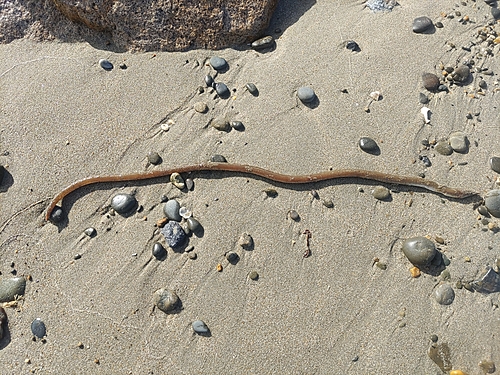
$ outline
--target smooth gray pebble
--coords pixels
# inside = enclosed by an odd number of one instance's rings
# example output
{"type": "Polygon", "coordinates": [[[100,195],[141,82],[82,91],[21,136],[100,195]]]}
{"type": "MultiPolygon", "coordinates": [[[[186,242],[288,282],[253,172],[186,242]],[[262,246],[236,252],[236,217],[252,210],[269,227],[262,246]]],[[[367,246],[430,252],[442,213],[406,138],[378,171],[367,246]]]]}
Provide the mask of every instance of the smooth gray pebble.
{"type": "Polygon", "coordinates": [[[163,245],[160,243],[157,242],[153,245],[152,254],[155,258],[159,260],[163,260],[166,258],[167,254],[167,252],[163,245]]]}
{"type": "Polygon", "coordinates": [[[214,56],[210,58],[210,65],[216,70],[222,70],[226,68],[227,66],[227,61],[223,58],[216,56],[214,56]]]}
{"type": "Polygon", "coordinates": [[[164,206],[163,211],[165,215],[168,219],[180,222],[182,219],[181,215],[179,214],[180,204],[177,200],[173,199],[171,199],[166,202],[164,206]]]}
{"type": "Polygon", "coordinates": [[[440,285],[434,289],[433,294],[434,297],[437,302],[442,305],[449,305],[453,302],[455,297],[455,293],[452,287],[448,284],[442,284],[440,285]]]}
{"type": "Polygon", "coordinates": [[[297,91],[297,95],[300,100],[305,103],[307,103],[312,102],[315,98],[315,93],[313,89],[309,87],[300,87],[297,91]]]}
{"type": "Polygon", "coordinates": [[[108,71],[113,69],[113,65],[109,60],[105,59],[101,59],[99,60],[99,64],[104,70],[108,70],[108,71]]]}
{"type": "Polygon", "coordinates": [[[154,165],[157,165],[161,163],[162,161],[162,159],[158,153],[154,151],[150,151],[147,155],[148,162],[154,165]]]}
{"type": "Polygon", "coordinates": [[[40,318],[37,318],[32,321],[31,326],[31,330],[34,336],[38,338],[42,338],[46,336],[46,327],[44,323],[40,318]]]}
{"type": "Polygon", "coordinates": [[[123,215],[131,213],[138,205],[138,203],[134,196],[129,194],[117,194],[112,198],[111,203],[111,207],[119,214],[123,215]]]}
{"type": "Polygon", "coordinates": [[[437,253],[434,243],[428,239],[424,237],[419,236],[417,237],[409,238],[403,242],[402,249],[403,252],[410,262],[416,266],[429,266],[432,261],[435,257],[437,253]]]}
{"type": "Polygon", "coordinates": [[[210,332],[207,326],[204,322],[200,320],[197,320],[192,323],[192,327],[195,333],[202,334],[210,332]]]}
{"type": "Polygon", "coordinates": [[[489,159],[489,163],[490,167],[494,172],[499,173],[500,173],[500,158],[495,156],[494,156],[489,159]]]}
{"type": "Polygon", "coordinates": [[[426,31],[431,28],[433,24],[431,19],[425,16],[420,16],[422,17],[415,18],[413,22],[412,28],[413,32],[418,33],[422,33],[426,31]]]}

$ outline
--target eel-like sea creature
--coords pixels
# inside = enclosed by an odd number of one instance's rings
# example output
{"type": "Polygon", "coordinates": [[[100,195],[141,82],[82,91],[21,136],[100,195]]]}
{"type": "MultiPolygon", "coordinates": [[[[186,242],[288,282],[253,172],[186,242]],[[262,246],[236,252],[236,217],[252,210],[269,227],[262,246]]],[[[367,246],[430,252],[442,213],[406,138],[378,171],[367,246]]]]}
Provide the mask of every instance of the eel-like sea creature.
{"type": "Polygon", "coordinates": [[[353,178],[376,181],[389,184],[393,184],[409,186],[421,188],[449,197],[459,199],[475,196],[479,196],[479,193],[445,186],[432,181],[417,177],[404,176],[372,171],[356,169],[347,169],[331,170],[312,174],[300,175],[289,175],[278,173],[258,167],[254,166],[239,164],[210,162],[205,164],[196,164],[185,166],[139,173],[122,175],[90,177],[76,182],[66,188],[54,197],[47,209],[45,219],[50,220],[51,214],[58,202],[69,194],[82,187],[98,183],[137,181],[169,176],[173,173],[185,173],[202,171],[230,172],[258,176],[271,181],[287,184],[304,184],[327,180],[346,178],[353,178]]]}

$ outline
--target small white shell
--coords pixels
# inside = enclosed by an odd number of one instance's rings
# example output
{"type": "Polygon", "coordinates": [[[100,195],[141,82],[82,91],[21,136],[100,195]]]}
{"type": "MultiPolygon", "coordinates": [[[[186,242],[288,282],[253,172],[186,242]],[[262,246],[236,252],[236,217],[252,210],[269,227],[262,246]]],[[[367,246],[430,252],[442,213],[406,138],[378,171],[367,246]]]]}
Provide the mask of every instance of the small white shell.
{"type": "Polygon", "coordinates": [[[185,188],[185,183],[182,177],[179,173],[175,172],[171,174],[170,178],[170,182],[175,186],[181,190],[185,188]]]}
{"type": "Polygon", "coordinates": [[[430,116],[431,112],[429,108],[427,107],[422,107],[421,112],[424,117],[425,123],[428,124],[430,123],[430,116]]]}
{"type": "Polygon", "coordinates": [[[370,93],[370,97],[375,101],[378,101],[381,96],[381,93],[379,91],[375,91],[370,93]]]}

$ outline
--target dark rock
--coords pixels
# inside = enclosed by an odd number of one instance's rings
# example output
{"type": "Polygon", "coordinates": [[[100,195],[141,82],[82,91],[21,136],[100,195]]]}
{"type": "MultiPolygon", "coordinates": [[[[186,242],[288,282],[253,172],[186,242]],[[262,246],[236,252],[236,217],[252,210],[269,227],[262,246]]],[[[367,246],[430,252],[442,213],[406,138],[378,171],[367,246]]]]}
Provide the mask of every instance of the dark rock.
{"type": "Polygon", "coordinates": [[[3,337],[3,334],[6,327],[7,321],[7,315],[5,311],[1,306],[0,309],[0,341],[3,337]]]}
{"type": "Polygon", "coordinates": [[[117,194],[112,198],[111,202],[111,206],[118,214],[125,215],[132,213],[137,207],[138,203],[134,196],[129,194],[117,194]]]}
{"type": "Polygon", "coordinates": [[[489,159],[490,168],[497,173],[500,173],[500,158],[495,156],[494,156],[489,159]]]}
{"type": "Polygon", "coordinates": [[[422,76],[422,81],[425,88],[430,91],[435,91],[438,89],[439,83],[440,85],[439,79],[435,74],[429,73],[424,73],[422,76]]]}
{"type": "Polygon", "coordinates": [[[175,291],[164,288],[156,290],[153,297],[153,302],[156,306],[160,310],[167,314],[170,314],[178,311],[180,307],[180,300],[175,291]]]}
{"type": "Polygon", "coordinates": [[[35,318],[37,319],[34,319],[31,325],[31,330],[34,336],[38,338],[42,338],[47,335],[46,334],[46,327],[44,323],[40,318],[35,318]]]}
{"type": "Polygon", "coordinates": [[[453,78],[455,82],[463,83],[466,82],[470,74],[470,70],[468,66],[464,65],[461,65],[455,69],[453,73],[453,78]]]}
{"type": "Polygon", "coordinates": [[[216,70],[224,70],[226,67],[227,69],[227,61],[223,58],[216,56],[214,56],[210,58],[210,65],[216,70]]]}
{"type": "Polygon", "coordinates": [[[379,147],[375,141],[371,138],[367,137],[361,137],[358,142],[360,149],[368,153],[375,154],[381,153],[379,147]]]}
{"type": "Polygon", "coordinates": [[[177,222],[173,221],[168,221],[162,229],[161,227],[161,233],[163,234],[168,245],[174,250],[179,248],[185,244],[187,238],[186,234],[182,228],[177,222]]]}
{"type": "Polygon", "coordinates": [[[402,247],[403,252],[410,262],[416,266],[425,267],[429,265],[432,262],[436,255],[437,251],[433,242],[428,239],[424,237],[413,237],[415,238],[410,238],[404,241],[402,247]]]}
{"type": "Polygon", "coordinates": [[[345,47],[350,50],[354,52],[359,52],[360,50],[360,48],[358,44],[354,41],[350,40],[345,43],[345,47]]]}
{"type": "Polygon", "coordinates": [[[0,186],[1,186],[3,178],[5,174],[5,167],[1,165],[0,166],[0,186]]]}
{"type": "Polygon", "coordinates": [[[414,33],[422,33],[430,29],[433,25],[432,20],[425,16],[423,16],[415,19],[414,19],[412,28],[414,33]]]}
{"type": "Polygon", "coordinates": [[[64,217],[64,212],[61,207],[57,206],[56,206],[51,213],[49,218],[52,223],[59,223],[63,221],[64,217]]]}
{"type": "Polygon", "coordinates": [[[15,39],[26,37],[39,40],[59,39],[63,41],[88,40],[108,40],[119,50],[149,51],[153,50],[178,51],[193,48],[217,49],[250,42],[260,35],[267,27],[278,1],[274,0],[224,0],[202,1],[180,0],[174,2],[158,0],[145,2],[130,0],[55,0],[51,1],[3,1],[0,6],[0,43],[8,43],[15,39]]]}
{"type": "Polygon", "coordinates": [[[152,253],[153,256],[157,259],[161,261],[166,259],[167,255],[166,249],[165,249],[161,243],[156,242],[153,246],[152,253]]]}

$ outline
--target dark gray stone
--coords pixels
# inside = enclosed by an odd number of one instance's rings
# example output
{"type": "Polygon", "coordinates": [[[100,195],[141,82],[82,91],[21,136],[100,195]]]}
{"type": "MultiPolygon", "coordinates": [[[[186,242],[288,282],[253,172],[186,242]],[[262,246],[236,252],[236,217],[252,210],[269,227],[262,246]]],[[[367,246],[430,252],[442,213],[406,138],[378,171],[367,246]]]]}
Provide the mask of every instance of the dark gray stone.
{"type": "Polygon", "coordinates": [[[53,223],[59,223],[63,221],[64,217],[64,212],[61,207],[57,206],[56,206],[50,215],[50,221],[53,223]]]}
{"type": "Polygon", "coordinates": [[[152,254],[156,259],[160,260],[164,260],[167,256],[167,252],[166,250],[161,243],[156,242],[153,246],[152,253],[152,254]]]}
{"type": "Polygon", "coordinates": [[[179,214],[180,204],[177,200],[173,199],[171,199],[165,203],[163,210],[165,215],[168,219],[180,222],[182,219],[181,215],[179,214]]]}
{"type": "Polygon", "coordinates": [[[489,162],[491,169],[497,173],[500,173],[500,158],[495,156],[494,156],[489,159],[489,162]]]}
{"type": "Polygon", "coordinates": [[[105,59],[101,59],[100,61],[99,59],[99,64],[104,70],[108,70],[108,71],[113,69],[113,64],[109,61],[105,59]]]}
{"type": "Polygon", "coordinates": [[[254,83],[248,83],[246,84],[246,88],[253,96],[257,96],[258,94],[258,90],[254,83]]]}
{"type": "Polygon", "coordinates": [[[433,24],[431,19],[425,16],[423,16],[414,19],[412,27],[413,32],[418,33],[422,33],[426,31],[431,28],[433,24]]]}
{"type": "Polygon", "coordinates": [[[438,89],[439,85],[440,84],[439,79],[435,74],[431,73],[423,73],[422,75],[422,79],[423,85],[427,90],[431,91],[435,91],[438,89]]]}
{"type": "Polygon", "coordinates": [[[111,206],[118,214],[125,215],[129,214],[137,208],[138,203],[134,196],[129,194],[117,194],[112,198],[111,202],[111,206]]]}
{"type": "Polygon", "coordinates": [[[428,239],[424,237],[417,237],[410,238],[404,241],[402,246],[402,250],[404,254],[412,264],[416,266],[425,267],[430,265],[432,261],[435,257],[437,253],[434,243],[428,239]]]}
{"type": "Polygon", "coordinates": [[[230,93],[228,87],[223,83],[220,82],[215,84],[215,90],[218,95],[223,98],[224,98],[228,97],[230,93]]]}
{"type": "Polygon", "coordinates": [[[455,69],[453,73],[453,78],[455,82],[463,83],[466,82],[470,74],[470,70],[468,66],[464,65],[461,65],[455,69]]]}
{"type": "Polygon", "coordinates": [[[214,83],[214,80],[212,76],[210,75],[206,75],[204,79],[205,83],[207,87],[212,87],[214,83]]]}
{"type": "Polygon", "coordinates": [[[371,138],[367,137],[361,137],[358,142],[360,149],[368,153],[375,154],[373,153],[377,153],[380,151],[379,147],[375,141],[371,138]]]}
{"type": "Polygon", "coordinates": [[[210,159],[211,162],[226,163],[228,163],[227,162],[226,158],[223,155],[217,154],[213,155],[212,156],[210,159]]]}
{"type": "Polygon", "coordinates": [[[173,249],[178,249],[185,244],[187,238],[186,234],[178,222],[174,221],[168,221],[162,229],[161,227],[161,232],[164,236],[167,244],[173,249]]]}
{"type": "Polygon", "coordinates": [[[147,155],[148,162],[154,165],[157,165],[162,163],[162,159],[158,153],[154,151],[150,151],[147,155]]]}
{"type": "Polygon", "coordinates": [[[454,301],[455,295],[453,288],[448,284],[442,284],[440,285],[434,289],[433,294],[434,297],[437,302],[442,305],[449,305],[454,301]]]}
{"type": "Polygon", "coordinates": [[[437,142],[434,148],[439,154],[447,156],[451,155],[453,152],[453,150],[450,145],[448,141],[441,141],[437,142]]]}
{"type": "Polygon", "coordinates": [[[187,225],[188,229],[192,231],[194,233],[198,233],[202,228],[201,223],[200,225],[199,221],[194,218],[191,217],[187,219],[187,225]]]}
{"type": "Polygon", "coordinates": [[[46,336],[46,327],[44,323],[40,318],[35,318],[31,324],[31,330],[34,336],[38,338],[42,338],[46,336]]]}
{"type": "Polygon", "coordinates": [[[227,61],[223,58],[216,56],[214,56],[210,58],[210,65],[216,70],[224,70],[226,67],[227,69],[227,61]]]}

